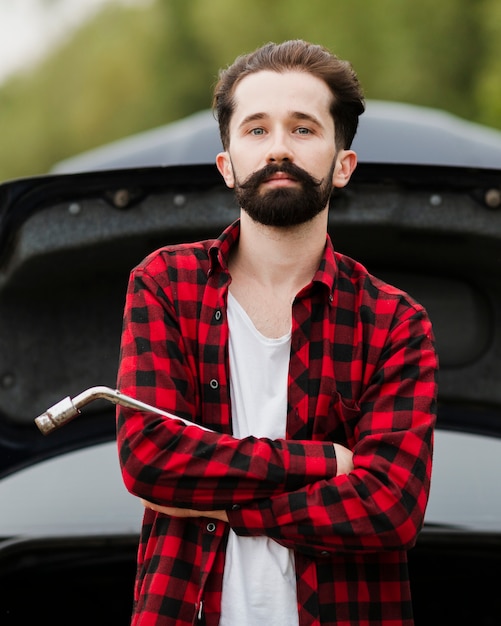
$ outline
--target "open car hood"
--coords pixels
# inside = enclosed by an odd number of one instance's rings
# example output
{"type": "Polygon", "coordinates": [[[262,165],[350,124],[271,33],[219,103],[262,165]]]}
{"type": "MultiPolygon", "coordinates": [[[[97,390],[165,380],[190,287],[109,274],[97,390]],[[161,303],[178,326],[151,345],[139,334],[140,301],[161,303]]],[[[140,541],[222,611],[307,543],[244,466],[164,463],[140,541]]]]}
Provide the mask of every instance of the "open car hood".
{"type": "MultiPolygon", "coordinates": [[[[10,182],[0,186],[0,476],[54,454],[115,438],[114,406],[100,400],[87,407],[77,419],[45,438],[38,430],[33,419],[65,397],[97,385],[115,386],[124,300],[129,270],[152,250],[166,244],[217,236],[239,213],[233,197],[213,165],[185,165],[53,175],[10,182]]],[[[441,364],[439,423],[442,427],[501,434],[501,170],[361,163],[347,189],[334,193],[329,227],[336,249],[362,261],[373,273],[405,289],[427,307],[434,324],[441,364]],[[474,424],[469,423],[465,406],[482,406],[474,424]]]]}

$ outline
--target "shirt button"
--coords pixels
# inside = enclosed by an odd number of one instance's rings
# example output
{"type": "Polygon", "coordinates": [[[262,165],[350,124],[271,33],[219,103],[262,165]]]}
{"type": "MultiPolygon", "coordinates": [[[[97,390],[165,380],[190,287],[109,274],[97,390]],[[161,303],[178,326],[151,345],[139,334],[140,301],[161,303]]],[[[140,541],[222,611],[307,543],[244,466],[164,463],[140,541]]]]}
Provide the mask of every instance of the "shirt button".
{"type": "Polygon", "coordinates": [[[327,551],[321,551],[321,556],[327,557],[328,555],[329,557],[329,552],[327,551]]]}
{"type": "Polygon", "coordinates": [[[216,528],[216,524],[213,522],[209,522],[206,527],[208,532],[212,533],[214,532],[216,528]]]}
{"type": "Polygon", "coordinates": [[[233,504],[235,505],[232,505],[231,509],[235,511],[242,509],[240,508],[242,507],[238,504],[233,504]]]}
{"type": "Polygon", "coordinates": [[[216,310],[214,314],[214,318],[216,321],[220,321],[222,314],[220,310],[216,310]]]}
{"type": "Polygon", "coordinates": [[[219,384],[217,380],[215,379],[211,379],[209,383],[210,387],[215,390],[216,389],[219,387],[219,384]]]}

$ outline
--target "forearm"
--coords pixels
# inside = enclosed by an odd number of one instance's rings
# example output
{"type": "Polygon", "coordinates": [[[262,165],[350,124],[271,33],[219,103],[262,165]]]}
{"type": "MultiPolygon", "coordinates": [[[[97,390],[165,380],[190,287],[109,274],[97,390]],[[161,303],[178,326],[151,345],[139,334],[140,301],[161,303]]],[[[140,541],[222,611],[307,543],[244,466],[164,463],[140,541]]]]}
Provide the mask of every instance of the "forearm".
{"type": "Polygon", "coordinates": [[[354,470],[348,474],[321,481],[288,494],[279,494],[270,498],[228,511],[229,524],[237,534],[248,536],[266,535],[291,548],[305,550],[312,553],[392,550],[409,548],[413,545],[423,524],[430,484],[432,441],[432,428],[430,422],[420,428],[369,438],[358,446],[353,458],[354,470]]]}
{"type": "MultiPolygon", "coordinates": [[[[224,510],[205,510],[207,511],[161,505],[142,499],[140,500],[144,507],[163,514],[176,517],[206,517],[226,522],[228,522],[228,513],[224,510]]],[[[333,444],[336,455],[337,461],[337,469],[338,475],[347,474],[353,470],[353,455],[350,450],[339,444],[333,444]]]]}
{"type": "Polygon", "coordinates": [[[121,452],[122,474],[126,486],[134,495],[162,505],[207,510],[223,509],[245,504],[295,490],[316,481],[332,477],[337,472],[337,464],[332,444],[323,442],[272,440],[249,437],[241,440],[219,433],[211,433],[198,428],[158,420],[145,432],[135,425],[133,417],[124,421],[118,433],[118,441],[121,452]]]}

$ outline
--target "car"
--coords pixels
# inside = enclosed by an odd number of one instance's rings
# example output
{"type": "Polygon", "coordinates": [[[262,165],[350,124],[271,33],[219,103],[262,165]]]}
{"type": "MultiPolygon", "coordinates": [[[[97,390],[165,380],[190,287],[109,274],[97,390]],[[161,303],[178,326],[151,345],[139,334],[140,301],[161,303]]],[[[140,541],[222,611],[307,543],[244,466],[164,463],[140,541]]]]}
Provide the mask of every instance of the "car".
{"type": "MultiPolygon", "coordinates": [[[[115,441],[115,403],[127,401],[115,388],[124,298],[129,270],[152,250],[165,244],[213,237],[238,216],[238,208],[212,162],[220,146],[213,119],[204,111],[165,128],[154,131],[57,164],[49,174],[0,184],[0,590],[1,626],[46,622],[52,625],[126,625],[129,621],[142,507],[122,486],[115,441]],[[202,150],[207,135],[212,143],[202,150]]],[[[355,142],[361,161],[348,187],[332,195],[329,227],[336,249],[360,260],[375,274],[405,289],[427,308],[434,326],[440,362],[439,407],[431,494],[423,530],[409,555],[416,626],[489,625],[501,621],[501,600],[498,591],[501,562],[501,264],[501,133],[457,120],[444,113],[394,103],[370,102],[355,142]]]]}
{"type": "MultiPolygon", "coordinates": [[[[405,103],[368,100],[366,110],[360,119],[360,125],[352,147],[363,162],[382,163],[432,164],[449,166],[501,168],[501,131],[470,122],[444,111],[405,103]]],[[[53,166],[52,173],[70,173],[98,170],[166,165],[212,163],[218,151],[222,149],[216,121],[212,110],[202,110],[183,119],[151,130],[136,134],[106,145],[60,161],[53,166]]]]}

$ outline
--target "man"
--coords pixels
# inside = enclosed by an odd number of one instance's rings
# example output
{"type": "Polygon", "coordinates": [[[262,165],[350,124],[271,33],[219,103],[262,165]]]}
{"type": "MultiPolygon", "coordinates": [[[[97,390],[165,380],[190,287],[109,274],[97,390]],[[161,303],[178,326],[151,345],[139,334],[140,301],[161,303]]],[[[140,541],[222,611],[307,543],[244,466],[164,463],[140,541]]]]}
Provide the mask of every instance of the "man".
{"type": "Polygon", "coordinates": [[[227,185],[234,189],[241,208],[240,219],[215,240],[167,247],[153,253],[132,272],[126,301],[118,387],[124,392],[198,424],[193,425],[127,409],[118,408],[118,442],[124,485],[145,504],[134,599],[133,625],[205,624],[209,626],[406,625],[413,624],[406,555],[422,525],[429,491],[435,413],[437,364],[430,323],[424,309],[407,295],[370,275],[359,263],[334,251],[326,229],[331,189],[345,187],[357,163],[350,146],[364,105],[359,83],[350,66],[322,48],[299,40],[264,46],[221,71],[214,98],[224,149],[216,163],[227,185]]]}

